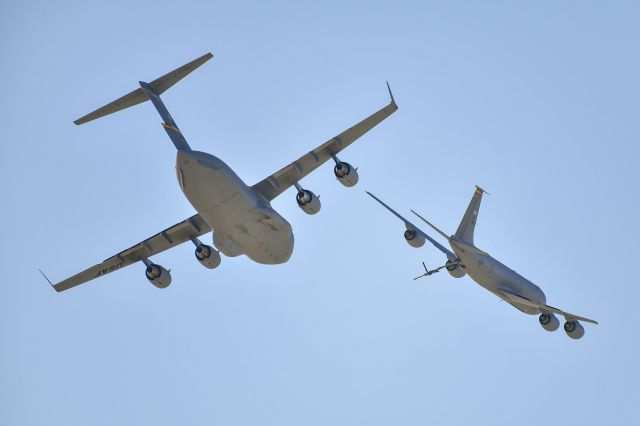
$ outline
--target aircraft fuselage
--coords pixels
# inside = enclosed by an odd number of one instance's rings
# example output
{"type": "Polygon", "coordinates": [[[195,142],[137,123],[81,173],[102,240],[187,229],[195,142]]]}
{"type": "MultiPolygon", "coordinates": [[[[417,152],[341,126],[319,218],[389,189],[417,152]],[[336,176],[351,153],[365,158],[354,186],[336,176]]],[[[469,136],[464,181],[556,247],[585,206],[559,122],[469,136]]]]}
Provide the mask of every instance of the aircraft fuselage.
{"type": "Polygon", "coordinates": [[[546,297],[543,291],[537,286],[508,267],[489,255],[475,248],[462,243],[457,243],[452,236],[451,245],[453,250],[465,267],[464,271],[478,284],[523,312],[529,314],[537,314],[541,313],[539,309],[529,306],[519,304],[507,299],[500,291],[507,291],[537,302],[543,305],[546,305],[546,297]]]}
{"type": "Polygon", "coordinates": [[[194,208],[213,230],[213,243],[223,253],[228,256],[247,255],[250,259],[263,264],[278,264],[286,262],[293,252],[294,240],[291,225],[271,207],[270,203],[245,184],[230,167],[217,157],[207,153],[196,151],[178,151],[176,161],[176,172],[178,181],[184,194],[194,208]]]}

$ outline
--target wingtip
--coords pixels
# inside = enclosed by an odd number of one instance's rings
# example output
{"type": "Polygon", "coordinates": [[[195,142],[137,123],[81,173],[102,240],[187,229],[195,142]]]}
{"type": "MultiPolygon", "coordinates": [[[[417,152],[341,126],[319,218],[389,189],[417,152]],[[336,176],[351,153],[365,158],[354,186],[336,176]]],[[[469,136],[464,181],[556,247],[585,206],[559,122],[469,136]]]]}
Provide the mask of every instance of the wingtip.
{"type": "Polygon", "coordinates": [[[88,114],[75,120],[72,122],[76,125],[79,126],[88,122],[92,120],[87,119],[90,114],[88,114]]]}

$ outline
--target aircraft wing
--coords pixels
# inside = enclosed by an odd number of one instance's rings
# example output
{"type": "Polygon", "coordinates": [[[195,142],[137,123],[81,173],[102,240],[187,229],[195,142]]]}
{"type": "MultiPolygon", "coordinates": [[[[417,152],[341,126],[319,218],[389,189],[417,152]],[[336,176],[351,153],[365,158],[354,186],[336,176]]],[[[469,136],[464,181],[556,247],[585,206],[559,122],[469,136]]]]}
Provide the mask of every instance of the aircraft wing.
{"type": "Polygon", "coordinates": [[[395,112],[398,108],[389,88],[391,101],[388,105],[321,145],[291,163],[270,176],[253,185],[253,189],[270,201],[299,181],[336,155],[395,112]]]}
{"type": "Polygon", "coordinates": [[[543,312],[551,312],[563,316],[567,320],[578,320],[594,324],[598,324],[597,321],[577,315],[563,311],[554,307],[548,305],[542,304],[524,297],[516,294],[512,291],[505,289],[498,288],[497,290],[508,300],[515,303],[536,308],[543,312]]]}
{"type": "Polygon", "coordinates": [[[93,266],[77,274],[54,285],[45,277],[53,286],[56,291],[60,292],[71,288],[96,278],[100,277],[137,262],[144,258],[152,256],[190,240],[192,238],[196,238],[211,231],[210,226],[197,214],[189,218],[107,259],[101,263],[93,266]]]}
{"type": "Polygon", "coordinates": [[[412,223],[398,213],[378,198],[371,193],[367,191],[365,192],[369,195],[382,205],[397,217],[404,222],[407,229],[412,229],[421,234],[427,240],[446,255],[449,260],[454,261],[457,259],[456,255],[445,247],[439,243],[412,223]]]}

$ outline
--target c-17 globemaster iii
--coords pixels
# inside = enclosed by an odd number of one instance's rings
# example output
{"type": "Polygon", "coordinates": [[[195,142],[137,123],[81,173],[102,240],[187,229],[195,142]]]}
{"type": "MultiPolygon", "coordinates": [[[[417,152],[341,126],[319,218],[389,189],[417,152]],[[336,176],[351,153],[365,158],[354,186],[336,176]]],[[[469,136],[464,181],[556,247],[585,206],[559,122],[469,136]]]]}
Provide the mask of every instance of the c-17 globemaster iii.
{"type": "Polygon", "coordinates": [[[252,186],[248,185],[222,160],[208,153],[192,150],[159,95],[212,57],[210,52],[149,83],[139,82],[139,88],[75,121],[79,125],[149,100],[155,107],[163,120],[162,125],[177,150],[176,167],[177,181],[182,191],[197,213],[189,218],[77,274],[54,285],[47,279],[57,291],[63,291],[140,261],[146,265],[145,276],[155,287],[166,288],[171,282],[170,271],[151,261],[149,257],[190,240],[195,246],[195,256],[202,265],[210,269],[218,267],[222,259],[218,251],[198,240],[203,234],[212,233],[213,244],[220,252],[230,257],[245,255],[256,262],[264,264],[280,264],[288,261],[293,251],[294,237],[290,223],[273,209],[270,202],[290,187],[297,188],[296,203],[306,214],[316,214],[321,208],[319,196],[301,186],[300,181],[328,160],[335,160],[334,175],[343,186],[352,187],[358,182],[358,175],[355,167],[338,159],[337,154],[354,142],[397,110],[397,106],[389,87],[390,103],[368,117],[252,186]]]}
{"type": "Polygon", "coordinates": [[[448,236],[413,210],[411,211],[448,241],[453,251],[446,248],[399,214],[371,193],[367,193],[405,223],[404,239],[413,247],[422,247],[426,239],[447,256],[445,265],[429,270],[423,262],[425,273],[413,279],[416,279],[431,275],[445,268],[454,278],[461,278],[467,274],[478,284],[526,314],[535,315],[539,314],[539,322],[546,331],[556,331],[559,326],[559,321],[555,314],[565,317],[564,329],[569,338],[578,339],[584,335],[584,329],[579,321],[597,324],[594,320],[566,312],[546,304],[546,296],[540,288],[474,245],[474,232],[479,208],[484,190],[477,186],[475,192],[455,234],[448,236]]]}

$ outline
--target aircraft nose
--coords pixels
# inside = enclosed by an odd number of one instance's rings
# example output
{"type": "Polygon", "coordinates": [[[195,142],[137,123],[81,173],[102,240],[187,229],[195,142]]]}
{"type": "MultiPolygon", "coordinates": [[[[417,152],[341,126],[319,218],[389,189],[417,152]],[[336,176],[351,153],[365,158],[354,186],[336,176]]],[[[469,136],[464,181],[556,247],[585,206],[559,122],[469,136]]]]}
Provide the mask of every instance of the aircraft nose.
{"type": "Polygon", "coordinates": [[[294,246],[294,235],[292,232],[289,237],[289,247],[287,259],[288,261],[291,256],[293,252],[294,246]]]}
{"type": "Polygon", "coordinates": [[[546,305],[546,296],[544,292],[539,288],[538,287],[539,296],[542,303],[546,305]]]}
{"type": "Polygon", "coordinates": [[[290,233],[285,243],[283,240],[284,244],[284,245],[282,253],[278,260],[279,263],[284,263],[288,261],[292,255],[294,247],[294,237],[293,233],[290,233]]]}

